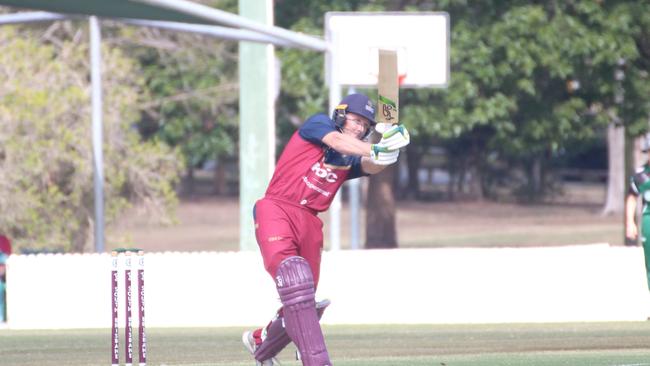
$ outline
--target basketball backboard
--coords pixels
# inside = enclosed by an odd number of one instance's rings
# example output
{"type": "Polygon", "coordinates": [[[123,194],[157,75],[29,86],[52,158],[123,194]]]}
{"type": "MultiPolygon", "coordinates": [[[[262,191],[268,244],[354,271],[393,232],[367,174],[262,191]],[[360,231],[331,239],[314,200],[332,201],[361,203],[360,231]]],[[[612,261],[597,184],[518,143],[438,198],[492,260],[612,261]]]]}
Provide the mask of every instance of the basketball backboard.
{"type": "Polygon", "coordinates": [[[364,87],[377,85],[378,63],[378,49],[396,50],[398,55],[398,71],[402,87],[446,87],[449,81],[449,14],[442,12],[327,12],[325,19],[325,35],[330,47],[326,60],[327,79],[334,82],[338,85],[364,87]]]}

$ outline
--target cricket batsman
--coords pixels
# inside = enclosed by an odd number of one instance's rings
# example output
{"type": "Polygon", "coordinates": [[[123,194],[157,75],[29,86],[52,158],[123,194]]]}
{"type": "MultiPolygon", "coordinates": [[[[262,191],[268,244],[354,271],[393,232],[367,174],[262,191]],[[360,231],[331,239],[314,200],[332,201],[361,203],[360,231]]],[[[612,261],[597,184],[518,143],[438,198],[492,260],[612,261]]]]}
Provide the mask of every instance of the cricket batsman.
{"type": "MultiPolygon", "coordinates": [[[[641,241],[644,252],[647,282],[650,291],[650,188],[650,160],[637,169],[630,179],[630,185],[625,205],[626,237],[632,242],[636,244],[638,236],[641,234],[641,241]],[[641,196],[643,202],[640,233],[637,225],[635,221],[638,197],[641,196]]],[[[643,153],[650,153],[650,133],[643,137],[641,149],[643,153]]]]}
{"type": "Polygon", "coordinates": [[[256,239],[259,246],[265,268],[274,280],[282,306],[274,318],[266,327],[243,333],[243,341],[248,350],[253,354],[257,365],[267,366],[277,364],[274,357],[293,340],[304,366],[332,366],[318,320],[328,302],[315,303],[315,292],[318,284],[323,243],[322,222],[317,215],[328,209],[334,196],[344,181],[379,172],[398,160],[399,149],[410,143],[408,131],[402,126],[393,126],[383,133],[380,143],[372,144],[365,141],[375,126],[375,107],[368,97],[362,94],[350,94],[343,99],[330,117],[325,114],[317,114],[307,119],[299,130],[293,134],[281,155],[264,197],[257,201],[253,210],[256,239]]]}

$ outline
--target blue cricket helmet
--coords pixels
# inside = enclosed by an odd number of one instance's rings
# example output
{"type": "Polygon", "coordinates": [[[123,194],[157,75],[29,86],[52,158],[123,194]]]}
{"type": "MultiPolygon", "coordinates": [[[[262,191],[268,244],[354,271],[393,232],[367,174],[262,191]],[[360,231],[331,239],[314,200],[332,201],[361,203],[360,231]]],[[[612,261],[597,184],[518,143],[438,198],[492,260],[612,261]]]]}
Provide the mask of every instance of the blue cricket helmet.
{"type": "Polygon", "coordinates": [[[339,129],[343,128],[346,113],[354,113],[367,119],[370,123],[370,127],[366,133],[366,137],[370,133],[371,129],[376,125],[375,116],[375,108],[371,100],[366,95],[358,93],[350,94],[343,98],[339,104],[335,108],[332,118],[339,129]]]}

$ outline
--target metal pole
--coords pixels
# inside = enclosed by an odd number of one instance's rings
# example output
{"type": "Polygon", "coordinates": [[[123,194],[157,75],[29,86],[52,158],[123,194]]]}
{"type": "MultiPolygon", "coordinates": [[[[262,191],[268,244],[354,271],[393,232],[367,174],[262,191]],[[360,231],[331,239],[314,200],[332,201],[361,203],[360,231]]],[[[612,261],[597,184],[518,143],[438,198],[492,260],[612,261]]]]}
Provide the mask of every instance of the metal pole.
{"type": "Polygon", "coordinates": [[[4,25],[8,24],[31,23],[35,22],[52,21],[63,20],[73,18],[75,16],[54,13],[46,12],[20,12],[22,13],[4,14],[0,15],[0,24],[4,25]]]}
{"type": "Polygon", "coordinates": [[[324,41],[315,37],[302,34],[273,26],[269,26],[262,23],[204,5],[184,0],[136,0],[136,1],[164,8],[170,9],[202,19],[210,20],[217,23],[239,28],[247,29],[272,36],[289,41],[305,48],[320,51],[327,51],[327,43],[324,41]]]}
{"type": "MultiPolygon", "coordinates": [[[[172,30],[202,34],[228,40],[245,41],[268,44],[272,44],[276,46],[295,48],[301,46],[286,39],[272,36],[249,30],[236,29],[211,25],[183,23],[179,22],[161,21],[139,19],[121,18],[115,18],[114,20],[127,24],[139,26],[144,26],[172,30]]],[[[0,14],[0,25],[53,21],[78,18],[79,16],[46,12],[23,12],[25,13],[5,14],[0,14]]]]}
{"type": "Polygon", "coordinates": [[[360,208],[361,194],[360,179],[353,179],[348,182],[350,213],[350,249],[360,249],[360,229],[361,225],[360,218],[360,208]]]}
{"type": "MultiPolygon", "coordinates": [[[[239,199],[240,229],[240,250],[259,250],[256,241],[252,211],[256,201],[264,196],[266,188],[273,174],[275,165],[275,103],[274,99],[275,81],[275,51],[273,46],[268,44],[254,44],[247,42],[241,42],[239,48],[239,72],[240,88],[239,111],[240,118],[239,131],[240,181],[239,199]]],[[[239,0],[239,14],[262,24],[273,24],[273,4],[271,0],[257,1],[239,0]]]]}
{"type": "Polygon", "coordinates": [[[164,29],[188,32],[202,34],[228,40],[247,41],[259,43],[270,44],[286,47],[297,47],[297,45],[286,40],[275,37],[262,34],[252,31],[217,26],[185,23],[161,21],[119,18],[120,22],[132,25],[154,27],[164,29]]]}
{"type": "Polygon", "coordinates": [[[95,220],[95,250],[100,253],[104,251],[104,203],[103,190],[104,180],[103,173],[102,128],[103,124],[102,119],[102,104],[101,61],[101,36],[99,23],[97,17],[91,15],[90,19],[90,48],[91,70],[92,96],[92,146],[93,150],[94,186],[95,220]]]}
{"type": "MultiPolygon", "coordinates": [[[[353,179],[347,182],[349,193],[350,221],[350,249],[360,249],[360,225],[361,227],[360,218],[360,179],[353,179]]],[[[348,94],[352,94],[356,92],[355,88],[351,87],[348,92],[348,94]]]]}
{"type": "MultiPolygon", "coordinates": [[[[330,211],[330,250],[341,250],[341,198],[340,194],[336,194],[330,206],[329,213],[330,211]]],[[[331,62],[326,62],[327,72],[329,79],[329,112],[333,111],[336,106],[341,100],[341,87],[338,83],[335,69],[331,67],[331,62]]],[[[326,53],[326,57],[331,58],[331,51],[326,53]]]]}

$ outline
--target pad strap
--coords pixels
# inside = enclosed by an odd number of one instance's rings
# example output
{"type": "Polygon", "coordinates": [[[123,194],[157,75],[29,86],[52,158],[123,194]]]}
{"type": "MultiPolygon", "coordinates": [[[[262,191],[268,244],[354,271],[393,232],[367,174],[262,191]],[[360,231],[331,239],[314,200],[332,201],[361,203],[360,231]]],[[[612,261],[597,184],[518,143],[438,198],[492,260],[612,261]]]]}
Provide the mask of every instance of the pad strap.
{"type": "Polygon", "coordinates": [[[283,324],[284,320],[280,310],[270,323],[266,327],[263,331],[262,342],[255,352],[254,356],[257,361],[263,362],[274,357],[291,342],[291,340],[287,333],[283,324]]]}

